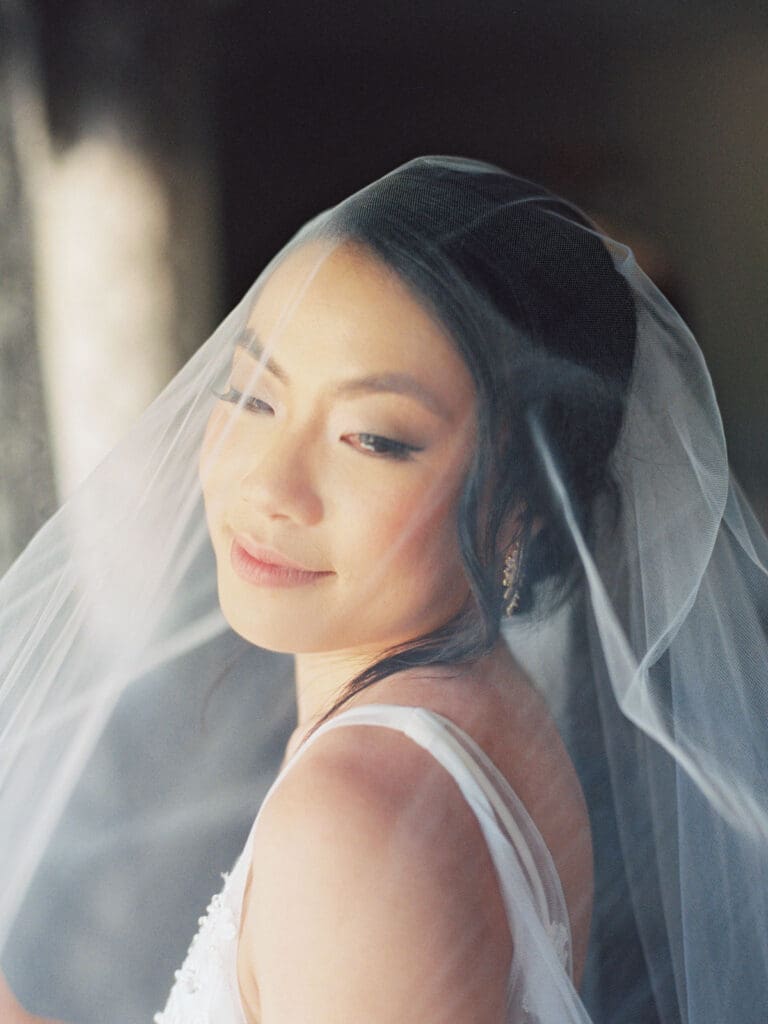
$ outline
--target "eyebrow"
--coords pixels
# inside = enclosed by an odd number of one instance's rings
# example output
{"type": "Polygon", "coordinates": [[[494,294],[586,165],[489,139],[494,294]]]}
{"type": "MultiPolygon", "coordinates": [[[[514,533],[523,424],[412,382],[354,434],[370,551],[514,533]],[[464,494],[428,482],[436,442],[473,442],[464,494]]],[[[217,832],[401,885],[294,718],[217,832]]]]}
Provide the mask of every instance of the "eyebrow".
{"type": "MultiPolygon", "coordinates": [[[[390,372],[392,373],[373,374],[340,383],[335,389],[336,393],[344,397],[355,397],[362,394],[377,393],[394,393],[413,397],[436,415],[447,420],[451,419],[450,412],[431,390],[426,388],[409,374],[390,372]]],[[[290,377],[283,368],[271,358],[265,358],[265,348],[252,328],[244,328],[237,337],[236,346],[252,354],[273,375],[284,384],[289,385],[290,377]]]]}
{"type": "Polygon", "coordinates": [[[246,327],[241,330],[236,339],[236,346],[252,354],[273,375],[284,384],[289,384],[289,378],[287,374],[273,359],[265,357],[265,349],[252,328],[246,327]]]}

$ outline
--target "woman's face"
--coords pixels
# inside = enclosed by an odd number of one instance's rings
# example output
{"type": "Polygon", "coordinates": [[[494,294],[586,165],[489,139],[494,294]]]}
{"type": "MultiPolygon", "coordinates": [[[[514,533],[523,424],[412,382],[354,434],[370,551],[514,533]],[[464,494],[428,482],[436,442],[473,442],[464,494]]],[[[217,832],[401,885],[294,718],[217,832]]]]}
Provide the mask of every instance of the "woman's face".
{"type": "Polygon", "coordinates": [[[456,536],[456,507],[473,449],[475,392],[470,372],[446,334],[393,272],[358,247],[310,242],[290,252],[271,274],[258,295],[235,353],[228,381],[210,418],[200,459],[207,520],[216,557],[220,604],[229,624],[246,639],[265,648],[286,652],[379,651],[437,628],[459,610],[468,593],[456,536]]]}

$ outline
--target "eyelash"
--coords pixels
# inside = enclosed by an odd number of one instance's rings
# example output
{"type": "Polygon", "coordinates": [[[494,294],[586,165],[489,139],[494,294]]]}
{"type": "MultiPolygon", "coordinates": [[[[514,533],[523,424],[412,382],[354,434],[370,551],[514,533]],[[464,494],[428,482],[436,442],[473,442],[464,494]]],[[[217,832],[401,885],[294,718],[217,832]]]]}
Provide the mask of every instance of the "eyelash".
{"type": "MultiPolygon", "coordinates": [[[[346,435],[358,438],[361,443],[363,451],[370,455],[401,461],[405,461],[412,458],[413,454],[423,450],[419,447],[371,433],[362,432],[354,435],[346,435]]],[[[221,400],[234,404],[242,403],[249,411],[267,414],[273,414],[274,410],[263,400],[250,396],[244,397],[243,393],[234,388],[230,387],[225,391],[220,391],[214,388],[212,393],[221,400]]]]}
{"type": "Polygon", "coordinates": [[[212,390],[214,395],[221,400],[237,405],[245,396],[245,401],[242,402],[243,406],[250,411],[264,413],[274,413],[272,407],[267,403],[260,399],[250,396],[246,396],[240,391],[230,386],[226,391],[220,391],[214,388],[212,390]]]}
{"type": "Polygon", "coordinates": [[[410,460],[414,453],[422,450],[421,448],[381,436],[369,433],[359,433],[355,435],[348,435],[357,437],[363,445],[379,446],[379,450],[371,451],[363,446],[363,450],[372,455],[402,461],[410,460]]]}

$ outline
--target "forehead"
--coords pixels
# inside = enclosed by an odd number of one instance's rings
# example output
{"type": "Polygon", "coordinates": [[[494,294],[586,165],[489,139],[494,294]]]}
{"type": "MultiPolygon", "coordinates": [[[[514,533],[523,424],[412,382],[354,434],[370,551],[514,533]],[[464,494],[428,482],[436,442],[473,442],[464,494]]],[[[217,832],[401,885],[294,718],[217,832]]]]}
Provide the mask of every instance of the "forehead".
{"type": "Polygon", "coordinates": [[[380,372],[407,372],[464,398],[475,393],[471,375],[449,334],[392,269],[357,245],[316,241],[303,244],[286,255],[267,279],[254,304],[248,322],[267,350],[291,373],[305,367],[314,373],[320,368],[334,376],[380,372]]]}

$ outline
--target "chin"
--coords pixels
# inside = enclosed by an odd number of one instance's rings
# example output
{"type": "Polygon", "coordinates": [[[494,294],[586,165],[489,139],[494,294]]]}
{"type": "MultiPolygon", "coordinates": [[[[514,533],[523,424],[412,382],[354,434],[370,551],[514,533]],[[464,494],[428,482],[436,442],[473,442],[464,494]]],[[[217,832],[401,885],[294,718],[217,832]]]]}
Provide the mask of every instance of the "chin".
{"type": "MultiPolygon", "coordinates": [[[[276,633],[255,631],[250,624],[243,625],[226,618],[233,631],[250,644],[260,649],[278,654],[294,655],[304,653],[303,648],[296,643],[296,637],[283,637],[276,633]]],[[[313,648],[307,648],[308,652],[313,648]]]]}
{"type": "Polygon", "coordinates": [[[245,640],[256,646],[276,653],[295,654],[324,649],[323,632],[316,620],[313,626],[304,625],[299,616],[290,613],[267,615],[260,613],[249,614],[240,602],[233,604],[220,597],[221,610],[230,627],[245,640]]]}
{"type": "Polygon", "coordinates": [[[272,600],[267,597],[255,600],[252,594],[244,601],[242,593],[219,587],[219,603],[224,617],[231,628],[244,639],[255,646],[277,653],[290,654],[314,653],[338,649],[344,646],[344,639],[330,621],[327,613],[327,602],[315,601],[291,599],[288,593],[279,595],[278,600],[272,600]]]}
{"type": "Polygon", "coordinates": [[[435,601],[426,609],[397,608],[398,613],[392,620],[384,616],[364,621],[360,613],[361,599],[343,601],[339,604],[329,600],[329,594],[313,594],[302,590],[260,591],[232,577],[228,571],[219,575],[218,586],[221,611],[230,627],[246,641],[260,648],[282,654],[315,654],[369,648],[384,650],[409,641],[440,625],[442,620],[434,618],[435,601]]]}
{"type": "Polygon", "coordinates": [[[322,607],[315,606],[311,611],[306,607],[300,609],[287,604],[282,608],[265,609],[262,602],[251,601],[248,605],[235,595],[220,593],[220,606],[225,619],[234,632],[253,645],[275,653],[290,654],[314,654],[353,650],[360,647],[378,646],[383,650],[398,641],[388,634],[384,636],[374,629],[364,634],[360,631],[351,633],[349,629],[349,615],[343,617],[344,623],[331,620],[322,607]]]}

